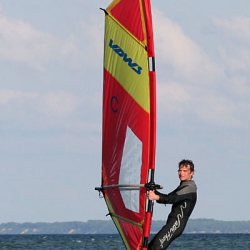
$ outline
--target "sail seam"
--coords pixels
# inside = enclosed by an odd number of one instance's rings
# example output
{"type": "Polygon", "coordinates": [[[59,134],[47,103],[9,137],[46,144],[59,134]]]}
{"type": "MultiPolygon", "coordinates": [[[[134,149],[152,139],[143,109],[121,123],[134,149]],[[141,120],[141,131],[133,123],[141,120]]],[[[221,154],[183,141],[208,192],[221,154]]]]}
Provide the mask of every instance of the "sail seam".
{"type": "Polygon", "coordinates": [[[109,215],[112,217],[114,217],[122,220],[126,222],[137,226],[141,228],[142,228],[142,226],[143,222],[139,223],[137,223],[133,221],[118,215],[110,212],[109,215]]]}

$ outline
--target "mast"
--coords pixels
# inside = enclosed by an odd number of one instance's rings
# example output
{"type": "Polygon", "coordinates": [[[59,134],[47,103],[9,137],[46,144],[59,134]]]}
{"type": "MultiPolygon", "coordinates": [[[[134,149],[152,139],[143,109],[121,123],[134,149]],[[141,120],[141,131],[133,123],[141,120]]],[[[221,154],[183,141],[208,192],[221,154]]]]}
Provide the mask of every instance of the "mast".
{"type": "MultiPolygon", "coordinates": [[[[156,83],[155,60],[154,44],[153,29],[153,24],[152,19],[151,4],[150,0],[143,0],[146,20],[147,38],[147,49],[149,65],[149,70],[150,92],[150,148],[149,173],[150,179],[149,183],[152,185],[151,189],[154,189],[154,185],[155,163],[156,141],[156,83]]],[[[148,200],[147,209],[145,216],[145,220],[143,229],[143,233],[142,250],[146,250],[148,247],[148,242],[150,234],[152,218],[153,214],[153,201],[148,200]]]]}

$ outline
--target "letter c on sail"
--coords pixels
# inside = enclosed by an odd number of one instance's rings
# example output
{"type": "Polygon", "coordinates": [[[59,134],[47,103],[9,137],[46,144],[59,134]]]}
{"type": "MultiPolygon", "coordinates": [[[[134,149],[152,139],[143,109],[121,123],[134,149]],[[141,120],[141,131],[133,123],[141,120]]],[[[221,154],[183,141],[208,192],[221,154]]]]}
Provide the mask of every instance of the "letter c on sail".
{"type": "Polygon", "coordinates": [[[115,113],[119,110],[117,108],[118,102],[118,100],[116,96],[112,96],[111,101],[111,108],[114,113],[115,113]]]}

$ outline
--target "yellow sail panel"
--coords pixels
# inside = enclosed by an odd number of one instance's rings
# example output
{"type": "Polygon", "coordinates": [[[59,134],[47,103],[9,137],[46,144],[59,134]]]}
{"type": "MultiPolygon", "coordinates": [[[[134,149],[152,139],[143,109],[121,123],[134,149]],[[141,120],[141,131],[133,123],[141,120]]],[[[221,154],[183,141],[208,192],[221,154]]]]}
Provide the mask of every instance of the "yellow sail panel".
{"type": "Polygon", "coordinates": [[[118,23],[110,16],[106,14],[105,52],[104,67],[122,86],[135,100],[145,111],[150,112],[150,105],[149,101],[150,97],[149,88],[149,81],[148,66],[147,53],[144,46],[134,37],[129,33],[118,23]],[[116,70],[121,69],[123,70],[116,70]]]}

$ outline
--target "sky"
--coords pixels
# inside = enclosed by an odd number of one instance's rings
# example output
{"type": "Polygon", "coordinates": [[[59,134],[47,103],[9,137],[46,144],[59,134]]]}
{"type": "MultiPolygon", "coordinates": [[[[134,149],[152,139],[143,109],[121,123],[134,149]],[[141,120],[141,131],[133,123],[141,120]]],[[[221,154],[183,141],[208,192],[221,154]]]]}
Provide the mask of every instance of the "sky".
{"type": "MultiPolygon", "coordinates": [[[[106,8],[111,1],[105,0],[45,0],[41,1],[27,0],[0,0],[0,201],[0,223],[11,222],[58,222],[69,221],[106,220],[107,209],[105,203],[94,189],[101,184],[101,135],[104,13],[98,8],[106,8]]],[[[157,147],[155,181],[164,186],[163,192],[167,193],[176,188],[179,183],[177,172],[178,162],[184,158],[193,160],[195,167],[194,179],[198,187],[198,201],[191,218],[210,218],[218,220],[250,220],[249,212],[250,206],[249,170],[250,156],[250,0],[244,0],[189,0],[161,1],[151,0],[153,13],[157,83],[157,147]]],[[[153,220],[165,220],[171,207],[155,204],[153,220]]]]}

